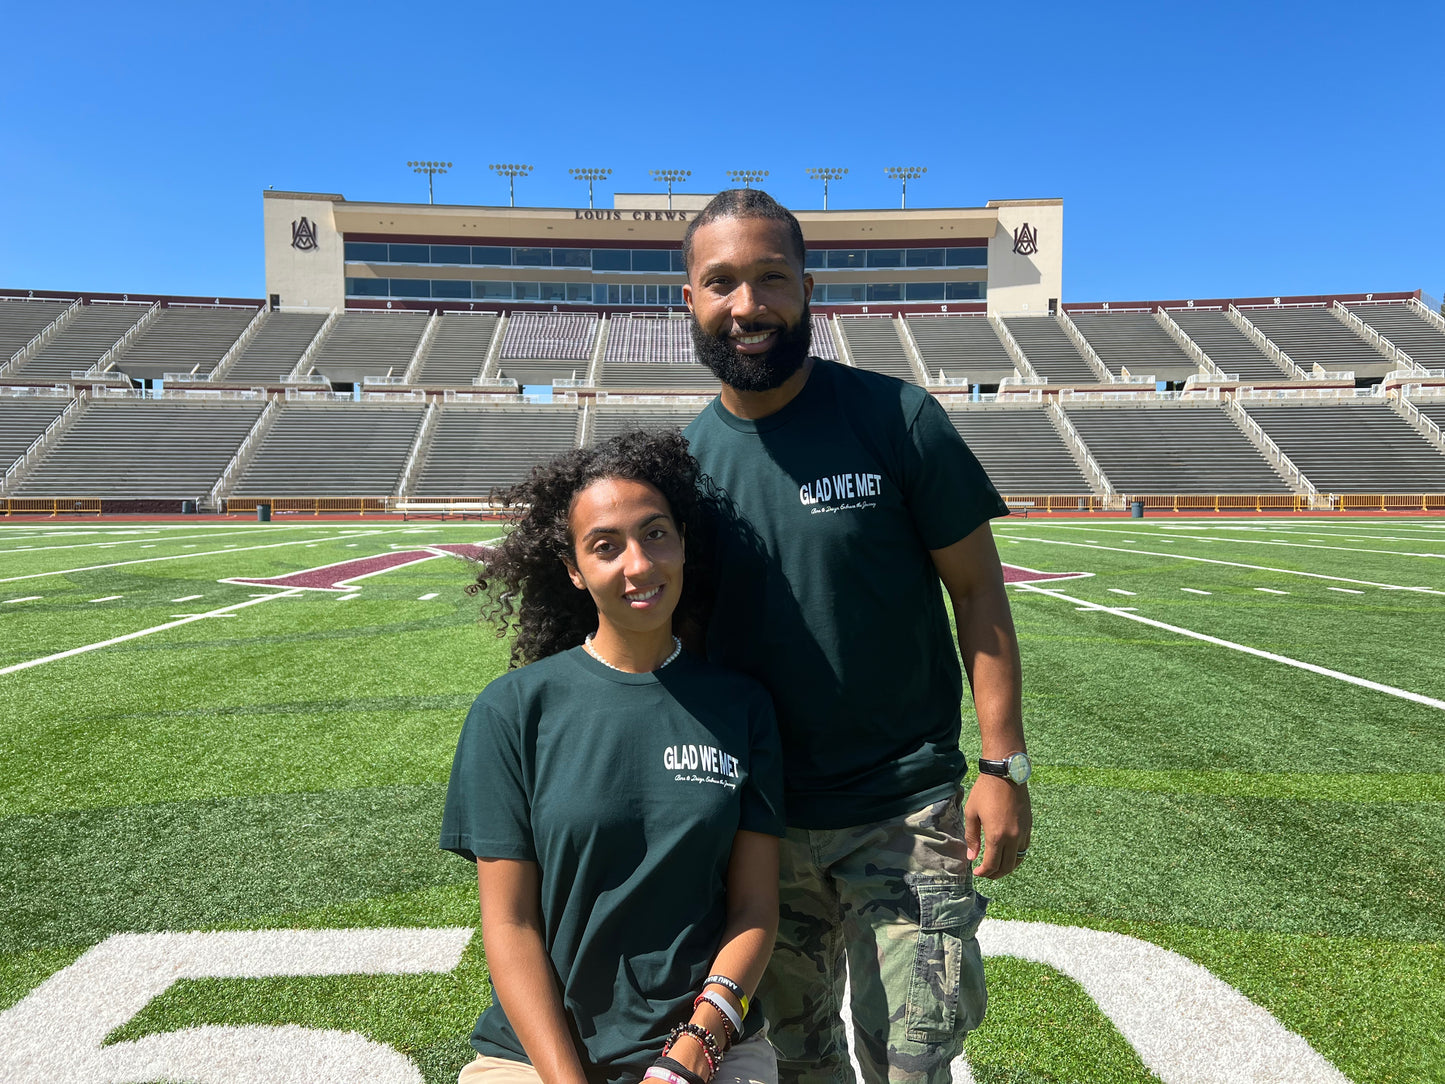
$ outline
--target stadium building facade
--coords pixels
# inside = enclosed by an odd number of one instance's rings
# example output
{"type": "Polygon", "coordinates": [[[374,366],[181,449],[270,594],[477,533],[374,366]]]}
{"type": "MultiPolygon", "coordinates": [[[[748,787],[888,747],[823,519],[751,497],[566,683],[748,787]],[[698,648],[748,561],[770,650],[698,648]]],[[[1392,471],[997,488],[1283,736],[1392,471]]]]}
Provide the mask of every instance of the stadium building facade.
{"type": "MultiPolygon", "coordinates": [[[[683,231],[712,197],[705,195],[616,194],[612,208],[534,208],[355,202],[338,195],[267,190],[264,194],[266,293],[274,309],[413,308],[448,311],[493,309],[597,312],[680,311],[685,274],[679,249],[683,231]]],[[[991,200],[984,207],[881,210],[797,210],[808,244],[808,269],[815,279],[814,305],[819,311],[867,313],[870,308],[902,313],[1047,313],[1056,310],[1062,287],[1063,208],[1061,199],[991,200]]]]}

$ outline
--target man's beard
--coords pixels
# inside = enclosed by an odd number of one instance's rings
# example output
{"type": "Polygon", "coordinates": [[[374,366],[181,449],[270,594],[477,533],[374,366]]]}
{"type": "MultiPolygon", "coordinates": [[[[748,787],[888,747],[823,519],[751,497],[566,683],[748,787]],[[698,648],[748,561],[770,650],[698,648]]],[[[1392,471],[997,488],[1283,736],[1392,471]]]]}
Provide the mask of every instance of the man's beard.
{"type": "MultiPolygon", "coordinates": [[[[808,356],[811,344],[811,323],[809,309],[806,302],[796,326],[780,328],[778,341],[766,353],[755,355],[739,353],[729,335],[713,335],[702,329],[695,315],[690,314],[691,335],[698,360],[713,372],[722,383],[742,392],[763,392],[779,387],[798,371],[808,356]]],[[[752,329],[742,327],[743,334],[772,329],[761,327],[752,329]]]]}

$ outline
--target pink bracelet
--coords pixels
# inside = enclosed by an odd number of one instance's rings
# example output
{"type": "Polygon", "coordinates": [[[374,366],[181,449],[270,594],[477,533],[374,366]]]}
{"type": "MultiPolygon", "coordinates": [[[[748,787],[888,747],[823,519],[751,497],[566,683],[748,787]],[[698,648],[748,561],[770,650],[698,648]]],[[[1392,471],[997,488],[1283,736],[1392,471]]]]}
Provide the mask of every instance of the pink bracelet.
{"type": "Polygon", "coordinates": [[[663,1068],[654,1065],[649,1067],[644,1074],[644,1078],[651,1078],[661,1080],[668,1084],[688,1084],[683,1078],[672,1072],[663,1068]]]}

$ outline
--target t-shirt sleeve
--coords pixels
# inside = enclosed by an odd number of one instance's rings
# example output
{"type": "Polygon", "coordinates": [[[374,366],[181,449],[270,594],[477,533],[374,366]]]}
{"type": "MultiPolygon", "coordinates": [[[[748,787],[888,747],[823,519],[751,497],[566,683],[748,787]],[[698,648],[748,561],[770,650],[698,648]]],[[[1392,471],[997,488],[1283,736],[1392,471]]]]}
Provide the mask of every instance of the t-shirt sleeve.
{"type": "Polygon", "coordinates": [[[748,777],[741,799],[739,829],[782,837],[786,831],[783,801],[783,779],[781,743],[774,708],[770,698],[760,687],[750,718],[750,752],[748,777]]]}
{"type": "Polygon", "coordinates": [[[466,859],[493,858],[536,861],[519,721],[498,710],[487,690],[475,701],[465,723],[456,750],[443,813],[440,847],[466,859]]]}
{"type": "Polygon", "coordinates": [[[1008,509],[974,455],[958,433],[940,404],[929,394],[911,425],[904,451],[904,491],[918,532],[927,550],[941,549],[961,540],[990,519],[1008,515],[1008,509]]]}

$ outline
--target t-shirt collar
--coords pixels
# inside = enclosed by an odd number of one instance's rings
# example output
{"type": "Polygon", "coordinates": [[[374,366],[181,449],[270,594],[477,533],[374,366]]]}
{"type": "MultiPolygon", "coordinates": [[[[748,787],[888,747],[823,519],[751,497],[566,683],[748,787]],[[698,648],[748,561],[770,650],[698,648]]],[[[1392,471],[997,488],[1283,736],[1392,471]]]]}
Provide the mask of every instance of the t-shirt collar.
{"type": "Polygon", "coordinates": [[[781,427],[810,410],[824,397],[831,386],[832,373],[830,367],[834,363],[815,357],[807,380],[797,394],[778,411],[759,419],[742,419],[733,414],[723,405],[721,395],[712,401],[712,410],[719,421],[737,431],[747,433],[761,433],[771,431],[781,427]]]}

